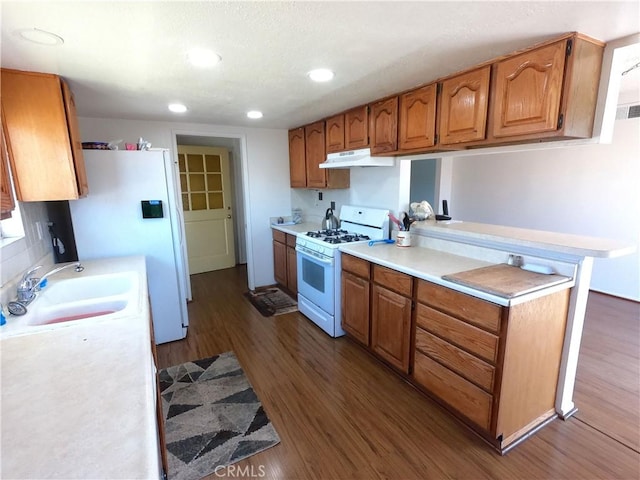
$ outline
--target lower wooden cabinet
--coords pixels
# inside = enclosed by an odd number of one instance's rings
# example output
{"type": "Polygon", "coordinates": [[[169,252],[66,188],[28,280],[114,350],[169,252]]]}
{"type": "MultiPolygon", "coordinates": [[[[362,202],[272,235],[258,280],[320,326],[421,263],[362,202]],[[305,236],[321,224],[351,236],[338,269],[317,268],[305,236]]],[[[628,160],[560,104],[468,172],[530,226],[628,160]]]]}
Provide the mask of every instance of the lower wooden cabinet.
{"type": "Polygon", "coordinates": [[[348,335],[365,345],[368,346],[370,342],[370,262],[357,258],[350,255],[342,254],[342,270],[341,275],[342,285],[341,298],[342,302],[341,321],[342,327],[348,335]]]}
{"type": "Polygon", "coordinates": [[[409,372],[410,337],[411,333],[411,314],[412,300],[374,283],[372,290],[371,341],[371,349],[378,355],[405,373],[409,372]]]}
{"type": "Polygon", "coordinates": [[[274,275],[276,282],[285,288],[291,293],[297,294],[297,258],[295,248],[295,235],[288,234],[278,230],[272,230],[273,240],[274,266],[274,275]]]}
{"type": "Polygon", "coordinates": [[[534,428],[555,415],[555,397],[568,309],[569,289],[558,292],[510,307],[504,307],[418,279],[416,301],[413,380],[427,392],[451,409],[454,413],[472,424],[501,451],[534,428]]]}
{"type": "Polygon", "coordinates": [[[504,307],[398,271],[342,253],[342,326],[348,335],[364,345],[369,350],[478,433],[502,453],[534,429],[555,416],[555,398],[569,304],[569,288],[508,307],[504,307]]]}
{"type": "Polygon", "coordinates": [[[404,373],[409,373],[412,301],[411,296],[413,280],[411,276],[377,265],[371,266],[369,262],[343,253],[342,258],[342,326],[346,333],[366,346],[377,355],[388,363],[404,373]]]}

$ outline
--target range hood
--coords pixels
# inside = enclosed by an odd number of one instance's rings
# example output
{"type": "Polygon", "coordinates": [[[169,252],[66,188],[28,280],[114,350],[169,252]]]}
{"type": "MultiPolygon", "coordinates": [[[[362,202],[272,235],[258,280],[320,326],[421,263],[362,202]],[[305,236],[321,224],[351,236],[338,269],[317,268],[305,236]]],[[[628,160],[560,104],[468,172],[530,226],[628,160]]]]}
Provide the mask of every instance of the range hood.
{"type": "Polygon", "coordinates": [[[395,162],[394,157],[372,157],[369,147],[362,149],[333,153],[327,155],[327,160],[319,165],[320,168],[339,168],[362,167],[393,166],[395,162]]]}

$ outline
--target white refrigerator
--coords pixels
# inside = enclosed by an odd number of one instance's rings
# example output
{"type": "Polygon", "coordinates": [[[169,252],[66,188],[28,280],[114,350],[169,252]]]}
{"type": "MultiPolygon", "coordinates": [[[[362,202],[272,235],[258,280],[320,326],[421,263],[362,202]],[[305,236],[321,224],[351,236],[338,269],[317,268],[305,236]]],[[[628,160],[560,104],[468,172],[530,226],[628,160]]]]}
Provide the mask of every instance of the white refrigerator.
{"type": "Polygon", "coordinates": [[[191,296],[186,253],[183,212],[177,167],[167,150],[136,151],[84,150],[84,154],[89,190],[87,197],[69,203],[79,261],[116,256],[142,255],[146,257],[147,276],[156,343],[164,343],[184,338],[187,334],[188,318],[186,302],[191,296]]]}

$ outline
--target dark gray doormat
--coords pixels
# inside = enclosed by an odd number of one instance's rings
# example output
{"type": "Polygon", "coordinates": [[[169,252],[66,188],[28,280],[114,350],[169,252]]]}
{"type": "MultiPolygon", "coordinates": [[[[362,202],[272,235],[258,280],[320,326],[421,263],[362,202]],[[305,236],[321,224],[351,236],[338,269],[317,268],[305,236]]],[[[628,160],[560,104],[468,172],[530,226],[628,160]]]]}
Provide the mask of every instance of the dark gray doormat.
{"type": "Polygon", "coordinates": [[[171,480],[196,480],[208,475],[224,473],[224,467],[278,444],[280,439],[232,351],[220,355],[170,367],[159,372],[159,376],[165,427],[169,471],[167,476],[171,480]]]}
{"type": "Polygon", "coordinates": [[[281,290],[277,287],[271,287],[248,292],[244,293],[254,306],[263,316],[268,317],[293,312],[298,310],[297,301],[281,290]]]}

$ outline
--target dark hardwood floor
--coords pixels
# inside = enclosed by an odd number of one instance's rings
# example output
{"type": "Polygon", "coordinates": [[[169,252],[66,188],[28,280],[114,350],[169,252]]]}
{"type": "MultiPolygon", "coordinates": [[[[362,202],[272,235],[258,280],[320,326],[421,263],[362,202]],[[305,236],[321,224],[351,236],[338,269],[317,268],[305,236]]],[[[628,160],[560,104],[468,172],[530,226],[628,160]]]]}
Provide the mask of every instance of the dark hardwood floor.
{"type": "Polygon", "coordinates": [[[498,454],[440,407],[417,391],[348,338],[332,339],[298,312],[267,318],[261,316],[243,295],[247,288],[245,267],[237,267],[192,276],[193,300],[189,305],[190,327],[187,339],[158,346],[159,368],[228,351],[234,351],[281,438],[280,444],[235,465],[246,469],[229,472],[228,478],[238,478],[239,472],[263,478],[296,479],[442,479],[638,479],[640,475],[639,375],[640,325],[639,304],[595,293],[590,294],[583,343],[580,356],[575,398],[579,412],[567,421],[556,420],[504,456],[498,454]]]}

